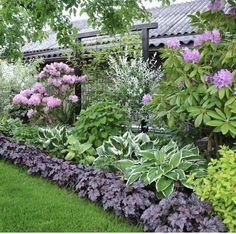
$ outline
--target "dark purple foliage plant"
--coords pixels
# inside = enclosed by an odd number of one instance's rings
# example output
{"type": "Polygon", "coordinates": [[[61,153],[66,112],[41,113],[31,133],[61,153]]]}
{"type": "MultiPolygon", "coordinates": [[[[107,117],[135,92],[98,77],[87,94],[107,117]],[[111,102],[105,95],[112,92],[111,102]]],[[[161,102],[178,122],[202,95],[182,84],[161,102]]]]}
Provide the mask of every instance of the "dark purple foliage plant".
{"type": "Polygon", "coordinates": [[[212,209],[208,202],[203,202],[194,194],[189,195],[181,192],[175,192],[168,198],[162,199],[159,204],[153,205],[143,212],[141,219],[143,222],[145,231],[162,232],[226,232],[226,227],[217,216],[212,217],[212,209]]]}
{"type": "Polygon", "coordinates": [[[91,167],[84,167],[62,159],[49,157],[45,152],[35,147],[16,143],[15,141],[9,139],[0,134],[0,158],[6,159],[14,164],[27,168],[30,175],[38,175],[47,179],[63,187],[72,189],[78,196],[87,198],[92,201],[100,204],[106,210],[112,211],[119,215],[124,215],[129,221],[136,222],[143,222],[146,231],[171,232],[221,232],[227,230],[218,217],[212,216],[212,210],[207,202],[202,202],[193,194],[190,196],[176,191],[171,197],[164,199],[157,203],[154,192],[145,189],[144,185],[140,182],[135,182],[132,186],[128,186],[124,181],[120,180],[116,174],[103,171],[99,169],[95,169],[91,167]]]}

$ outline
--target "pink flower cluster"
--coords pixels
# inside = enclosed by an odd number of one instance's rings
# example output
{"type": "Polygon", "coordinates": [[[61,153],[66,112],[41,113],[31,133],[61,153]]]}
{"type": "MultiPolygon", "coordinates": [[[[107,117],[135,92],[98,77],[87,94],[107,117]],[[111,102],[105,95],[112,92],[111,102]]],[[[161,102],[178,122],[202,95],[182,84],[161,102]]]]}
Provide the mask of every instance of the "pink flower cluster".
{"type": "Polygon", "coordinates": [[[170,48],[176,49],[180,48],[180,41],[179,40],[175,38],[170,38],[172,39],[168,39],[167,42],[167,47],[170,48]]]}
{"type": "Polygon", "coordinates": [[[61,106],[63,101],[61,100],[68,100],[74,103],[78,101],[78,97],[72,94],[74,90],[74,84],[76,83],[85,81],[88,78],[85,76],[76,76],[72,73],[74,73],[74,69],[69,67],[67,64],[61,63],[51,63],[53,64],[46,65],[43,69],[43,71],[39,73],[36,77],[41,82],[36,82],[31,89],[27,89],[23,90],[12,99],[14,104],[31,106],[31,109],[26,113],[29,118],[36,112],[35,107],[38,111],[40,109],[47,113],[52,109],[61,106]],[[48,96],[46,88],[47,87],[49,88],[50,96],[48,96]],[[46,86],[42,85],[46,83],[46,86]]]}
{"type": "Polygon", "coordinates": [[[225,69],[221,69],[213,75],[205,75],[205,78],[206,82],[209,82],[213,84],[218,88],[228,87],[232,85],[233,81],[233,75],[229,70],[225,69]]]}
{"type": "Polygon", "coordinates": [[[182,52],[182,55],[186,63],[187,62],[194,63],[198,63],[200,60],[200,54],[198,50],[194,49],[195,50],[190,50],[189,48],[185,47],[182,52]]]}
{"type": "Polygon", "coordinates": [[[218,0],[213,1],[215,2],[211,2],[208,4],[208,8],[209,10],[218,11],[223,11],[225,14],[235,16],[236,14],[236,12],[235,7],[234,7],[228,3],[224,2],[226,1],[218,0]]]}
{"type": "Polygon", "coordinates": [[[205,30],[205,32],[201,35],[197,36],[195,40],[194,41],[194,46],[199,46],[203,44],[204,42],[209,41],[210,41],[216,44],[219,44],[221,40],[221,34],[219,30],[217,29],[215,29],[211,31],[205,30]]]}

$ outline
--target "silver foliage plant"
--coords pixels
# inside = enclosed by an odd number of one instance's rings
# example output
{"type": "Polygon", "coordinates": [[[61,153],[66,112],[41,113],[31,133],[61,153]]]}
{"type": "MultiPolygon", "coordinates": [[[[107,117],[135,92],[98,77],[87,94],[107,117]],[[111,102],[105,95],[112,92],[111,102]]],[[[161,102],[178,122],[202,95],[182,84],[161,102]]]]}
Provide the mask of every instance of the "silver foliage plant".
{"type": "Polygon", "coordinates": [[[133,117],[135,114],[140,120],[140,117],[144,117],[144,115],[142,99],[144,95],[149,93],[152,94],[158,87],[159,81],[163,76],[160,68],[157,68],[157,62],[154,58],[144,62],[142,57],[135,55],[132,59],[128,55],[127,50],[124,55],[125,56],[115,57],[109,56],[109,75],[112,80],[112,85],[110,86],[110,90],[114,98],[122,104],[127,109],[130,116],[133,117]]]}

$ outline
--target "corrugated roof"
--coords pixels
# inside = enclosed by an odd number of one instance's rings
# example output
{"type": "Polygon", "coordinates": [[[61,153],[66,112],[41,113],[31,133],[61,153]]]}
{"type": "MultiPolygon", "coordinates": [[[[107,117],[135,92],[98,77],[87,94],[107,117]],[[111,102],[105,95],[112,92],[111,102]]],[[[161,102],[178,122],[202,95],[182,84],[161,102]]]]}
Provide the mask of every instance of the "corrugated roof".
{"type": "MultiPolygon", "coordinates": [[[[150,30],[150,46],[158,46],[165,43],[168,38],[174,36],[178,38],[182,43],[187,44],[193,40],[197,31],[196,28],[190,25],[190,20],[188,16],[189,14],[193,14],[198,11],[202,12],[207,10],[207,5],[210,0],[196,0],[179,4],[175,4],[162,8],[157,7],[148,9],[152,16],[152,22],[158,22],[158,28],[150,30]]],[[[60,49],[61,49],[56,41],[56,34],[53,32],[49,32],[49,37],[41,43],[38,42],[34,43],[29,43],[24,46],[22,50],[25,57],[32,57],[34,53],[38,58],[39,56],[46,57],[55,57],[61,54],[60,49]]],[[[99,37],[86,39],[82,40],[86,44],[84,45],[104,44],[114,40],[114,37],[104,36],[99,37]]],[[[94,30],[88,25],[87,20],[82,20],[78,20],[73,22],[74,25],[80,29],[80,32],[85,32],[94,30]]]]}

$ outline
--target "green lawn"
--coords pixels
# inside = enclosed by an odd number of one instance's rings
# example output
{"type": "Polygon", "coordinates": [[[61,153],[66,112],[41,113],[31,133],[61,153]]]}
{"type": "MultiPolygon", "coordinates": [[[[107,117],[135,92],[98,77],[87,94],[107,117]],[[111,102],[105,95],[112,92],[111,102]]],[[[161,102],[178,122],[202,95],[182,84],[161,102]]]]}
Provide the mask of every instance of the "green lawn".
{"type": "Polygon", "coordinates": [[[0,232],[141,232],[142,228],[128,224],[123,218],[115,216],[116,215],[104,211],[100,206],[83,199],[78,198],[75,194],[63,189],[61,189],[47,181],[37,177],[29,177],[25,171],[7,163],[0,161],[0,232]]]}

